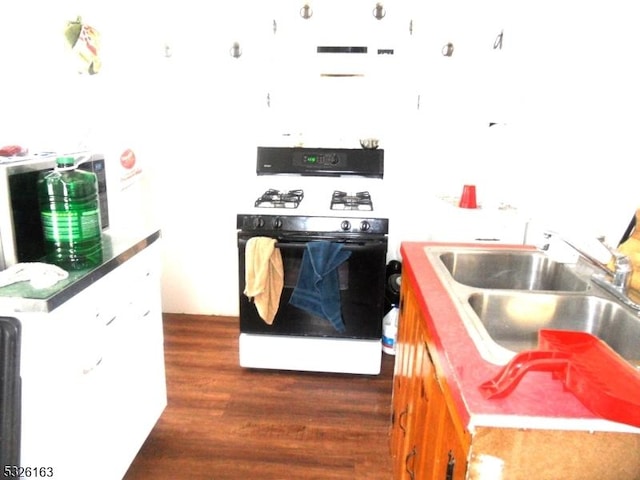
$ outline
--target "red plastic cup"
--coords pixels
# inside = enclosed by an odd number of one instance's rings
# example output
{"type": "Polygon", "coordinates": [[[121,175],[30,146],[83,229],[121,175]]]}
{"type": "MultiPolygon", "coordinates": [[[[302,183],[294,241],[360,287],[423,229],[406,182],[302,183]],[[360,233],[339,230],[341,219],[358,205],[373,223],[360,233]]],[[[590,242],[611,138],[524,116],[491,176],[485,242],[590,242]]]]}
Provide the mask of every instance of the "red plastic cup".
{"type": "Polygon", "coordinates": [[[464,185],[462,193],[459,204],[459,208],[468,208],[473,209],[477,208],[476,195],[476,189],[475,185],[464,185]]]}

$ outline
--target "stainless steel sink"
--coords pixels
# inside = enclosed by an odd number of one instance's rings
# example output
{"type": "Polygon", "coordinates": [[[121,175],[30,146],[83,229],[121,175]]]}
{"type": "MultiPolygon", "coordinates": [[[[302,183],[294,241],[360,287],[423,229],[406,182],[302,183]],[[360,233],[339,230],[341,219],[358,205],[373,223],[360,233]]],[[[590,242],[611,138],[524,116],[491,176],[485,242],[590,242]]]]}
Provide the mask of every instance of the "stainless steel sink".
{"type": "Polygon", "coordinates": [[[595,268],[582,260],[575,264],[563,264],[552,260],[542,251],[528,250],[433,246],[425,248],[425,252],[443,284],[452,298],[465,325],[478,350],[485,360],[498,364],[506,364],[517,352],[537,348],[539,329],[545,328],[588,332],[600,338],[636,367],[640,367],[640,317],[635,312],[618,301],[591,280],[595,268]]]}
{"type": "Polygon", "coordinates": [[[614,301],[592,295],[527,294],[500,293],[472,293],[467,300],[491,339],[506,349],[516,352],[536,348],[539,329],[544,328],[589,332],[603,340],[620,355],[633,363],[640,363],[640,318],[614,301]]]}
{"type": "Polygon", "coordinates": [[[509,251],[505,252],[485,250],[478,251],[452,251],[441,254],[439,258],[455,281],[473,287],[491,289],[503,289],[549,291],[584,291],[588,289],[589,284],[574,273],[569,266],[553,261],[543,253],[534,251],[526,252],[509,251]]]}

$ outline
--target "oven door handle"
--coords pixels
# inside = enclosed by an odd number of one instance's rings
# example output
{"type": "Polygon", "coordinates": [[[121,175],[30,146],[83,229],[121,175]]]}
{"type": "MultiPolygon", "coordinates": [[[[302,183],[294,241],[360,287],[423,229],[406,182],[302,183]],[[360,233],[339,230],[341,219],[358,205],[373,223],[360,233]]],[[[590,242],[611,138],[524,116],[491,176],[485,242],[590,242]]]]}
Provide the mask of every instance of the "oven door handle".
{"type": "MultiPolygon", "coordinates": [[[[342,241],[330,240],[335,243],[339,243],[343,245],[346,250],[353,251],[357,251],[368,250],[382,244],[378,242],[366,242],[364,243],[355,241],[342,241]]],[[[310,241],[306,241],[304,242],[277,242],[275,247],[282,249],[305,249],[307,245],[310,241]]],[[[318,238],[314,238],[313,242],[319,239],[318,238]]]]}
{"type": "MultiPolygon", "coordinates": [[[[295,237],[286,236],[274,237],[277,241],[275,247],[282,249],[304,249],[309,242],[324,240],[342,244],[349,250],[355,251],[358,250],[365,250],[378,247],[386,247],[387,242],[385,238],[366,239],[344,238],[337,238],[329,236],[314,235],[313,238],[295,237]]],[[[239,238],[239,246],[245,247],[248,238],[239,238]]]]}

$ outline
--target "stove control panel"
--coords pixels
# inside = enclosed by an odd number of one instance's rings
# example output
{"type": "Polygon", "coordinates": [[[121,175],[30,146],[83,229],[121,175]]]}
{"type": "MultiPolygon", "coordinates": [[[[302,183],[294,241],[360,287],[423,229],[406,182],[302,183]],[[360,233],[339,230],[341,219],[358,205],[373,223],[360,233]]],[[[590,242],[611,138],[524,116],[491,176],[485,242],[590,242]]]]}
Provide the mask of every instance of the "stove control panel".
{"type": "Polygon", "coordinates": [[[317,176],[344,176],[353,175],[374,178],[383,178],[384,168],[384,150],[377,149],[312,148],[291,147],[258,147],[256,171],[257,175],[270,175],[287,174],[317,176]]]}
{"type": "Polygon", "coordinates": [[[285,215],[250,215],[238,214],[237,219],[237,228],[242,231],[247,232],[251,231],[265,233],[271,232],[313,234],[333,233],[340,234],[344,233],[373,235],[388,234],[388,218],[351,218],[347,219],[336,217],[285,215]]]}

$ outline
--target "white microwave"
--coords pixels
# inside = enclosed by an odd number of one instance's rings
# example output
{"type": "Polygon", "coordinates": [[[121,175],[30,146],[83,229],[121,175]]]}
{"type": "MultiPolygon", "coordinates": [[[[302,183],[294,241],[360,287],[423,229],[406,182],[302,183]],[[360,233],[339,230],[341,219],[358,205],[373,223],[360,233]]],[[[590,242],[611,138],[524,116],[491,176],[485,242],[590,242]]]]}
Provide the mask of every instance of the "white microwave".
{"type": "MultiPolygon", "coordinates": [[[[55,166],[57,156],[51,154],[31,157],[15,161],[8,159],[0,163],[0,271],[16,263],[41,261],[45,254],[44,238],[37,193],[37,183],[40,173],[52,170],[55,166]]],[[[98,189],[100,204],[102,230],[109,227],[109,218],[106,173],[105,157],[100,154],[88,154],[86,155],[69,155],[76,157],[78,168],[94,172],[98,179],[98,189]]]]}

